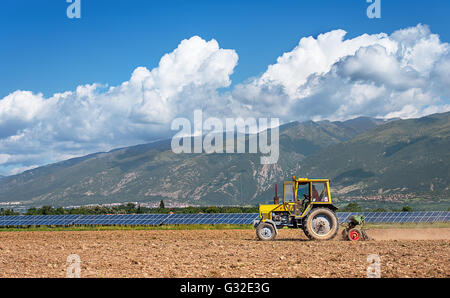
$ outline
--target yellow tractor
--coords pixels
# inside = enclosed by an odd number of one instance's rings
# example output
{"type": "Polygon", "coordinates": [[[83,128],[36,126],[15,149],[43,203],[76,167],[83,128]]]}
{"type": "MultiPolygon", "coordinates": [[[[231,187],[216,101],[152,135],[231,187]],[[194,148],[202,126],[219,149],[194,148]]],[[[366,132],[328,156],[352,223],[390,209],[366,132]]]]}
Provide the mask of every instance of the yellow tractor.
{"type": "Polygon", "coordinates": [[[285,227],[301,229],[310,240],[329,240],[334,238],[338,232],[339,226],[338,218],[335,213],[338,208],[332,204],[330,192],[330,183],[328,179],[321,179],[295,178],[295,175],[292,180],[283,183],[283,200],[280,204],[277,192],[277,187],[275,184],[275,193],[274,204],[259,206],[259,211],[260,219],[253,221],[257,236],[260,240],[267,241],[275,239],[278,233],[278,229],[285,227]]]}

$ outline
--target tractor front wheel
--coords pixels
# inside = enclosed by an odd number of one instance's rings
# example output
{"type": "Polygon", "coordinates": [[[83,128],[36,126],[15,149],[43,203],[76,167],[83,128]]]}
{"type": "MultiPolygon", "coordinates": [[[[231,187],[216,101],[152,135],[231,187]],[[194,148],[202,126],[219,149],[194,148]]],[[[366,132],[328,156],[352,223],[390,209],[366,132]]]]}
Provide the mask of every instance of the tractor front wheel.
{"type": "Polygon", "coordinates": [[[336,235],[339,227],[338,223],[338,219],[335,213],[331,210],[327,208],[314,208],[309,214],[304,221],[303,229],[307,237],[312,240],[329,240],[333,239],[336,235]]]}
{"type": "Polygon", "coordinates": [[[263,223],[263,222],[259,224],[256,230],[256,233],[259,240],[266,241],[270,241],[274,239],[275,239],[276,233],[276,231],[273,225],[268,223],[263,223]]]}

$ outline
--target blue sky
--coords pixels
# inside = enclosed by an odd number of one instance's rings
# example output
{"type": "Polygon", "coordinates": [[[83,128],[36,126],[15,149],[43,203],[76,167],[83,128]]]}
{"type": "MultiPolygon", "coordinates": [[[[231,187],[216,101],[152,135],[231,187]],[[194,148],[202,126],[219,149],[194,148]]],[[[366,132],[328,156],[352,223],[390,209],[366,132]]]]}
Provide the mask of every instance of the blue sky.
{"type": "Polygon", "coordinates": [[[239,55],[239,63],[231,78],[234,84],[265,72],[267,65],[274,63],[280,54],[291,50],[298,42],[301,37],[315,35],[335,29],[345,29],[348,33],[347,38],[366,33],[391,32],[420,23],[428,24],[433,32],[438,33],[443,41],[450,41],[450,25],[447,15],[450,10],[450,2],[439,0],[424,1],[410,0],[382,0],[382,18],[378,20],[366,18],[366,9],[369,4],[364,0],[267,1],[239,0],[218,1],[214,0],[166,0],[162,1],[142,0],[82,0],[82,19],[67,19],[65,12],[68,5],[64,0],[1,0],[0,5],[0,99],[17,89],[43,92],[46,96],[65,90],[72,90],[80,84],[97,82],[115,85],[128,79],[131,72],[138,66],[156,67],[161,56],[175,48],[182,39],[197,35],[207,40],[214,38],[219,42],[221,47],[235,49],[239,55]]]}
{"type": "Polygon", "coordinates": [[[312,120],[344,120],[360,116],[412,118],[450,110],[450,24],[448,16],[450,5],[449,1],[381,0],[381,19],[369,19],[365,13],[369,4],[364,0],[314,0],[309,1],[267,0],[176,0],[155,1],[145,0],[81,0],[81,19],[69,19],[65,11],[70,4],[63,0],[1,0],[0,8],[0,175],[11,175],[46,164],[91,153],[148,142],[172,135],[171,124],[178,117],[192,119],[193,109],[201,109],[206,116],[279,118],[281,122],[312,120]]]}

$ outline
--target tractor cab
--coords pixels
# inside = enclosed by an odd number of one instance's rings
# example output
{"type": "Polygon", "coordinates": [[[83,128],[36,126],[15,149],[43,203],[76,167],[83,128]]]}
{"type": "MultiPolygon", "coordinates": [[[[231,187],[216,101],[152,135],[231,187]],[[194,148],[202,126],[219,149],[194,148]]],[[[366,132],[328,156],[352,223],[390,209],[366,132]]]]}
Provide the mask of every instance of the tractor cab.
{"type": "Polygon", "coordinates": [[[283,190],[282,203],[277,193],[277,186],[275,186],[275,193],[274,204],[260,205],[259,209],[260,219],[255,221],[254,225],[257,229],[258,238],[262,240],[271,240],[270,237],[264,237],[261,232],[269,233],[267,229],[271,229],[274,234],[270,236],[275,237],[278,228],[286,227],[293,228],[302,228],[306,235],[311,239],[318,239],[327,240],[333,238],[337,232],[338,219],[334,212],[338,209],[332,203],[329,179],[321,179],[295,178],[295,175],[292,180],[283,183],[283,190]],[[262,230],[264,226],[266,230],[262,230]]]}
{"type": "Polygon", "coordinates": [[[295,179],[294,176],[292,181],[283,182],[283,205],[294,217],[303,217],[310,207],[321,205],[331,205],[330,208],[336,210],[336,209],[332,204],[328,179],[311,179],[303,178],[295,179]]]}

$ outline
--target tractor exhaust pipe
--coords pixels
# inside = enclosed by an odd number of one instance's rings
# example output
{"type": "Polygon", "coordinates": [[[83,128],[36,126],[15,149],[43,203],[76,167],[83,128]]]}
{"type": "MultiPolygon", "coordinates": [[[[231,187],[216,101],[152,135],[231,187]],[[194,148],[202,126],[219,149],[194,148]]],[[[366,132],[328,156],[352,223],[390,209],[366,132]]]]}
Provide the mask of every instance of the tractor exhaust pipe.
{"type": "Polygon", "coordinates": [[[275,191],[274,204],[277,205],[279,204],[279,199],[277,191],[277,184],[275,184],[275,191]]]}

